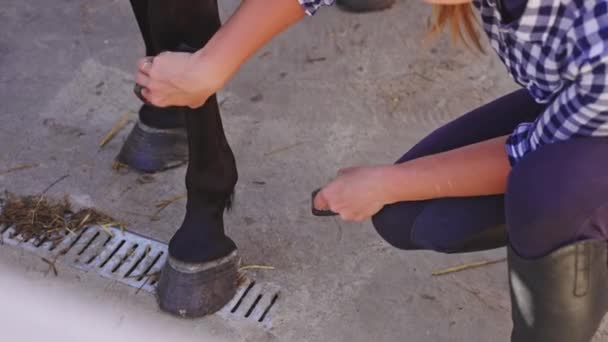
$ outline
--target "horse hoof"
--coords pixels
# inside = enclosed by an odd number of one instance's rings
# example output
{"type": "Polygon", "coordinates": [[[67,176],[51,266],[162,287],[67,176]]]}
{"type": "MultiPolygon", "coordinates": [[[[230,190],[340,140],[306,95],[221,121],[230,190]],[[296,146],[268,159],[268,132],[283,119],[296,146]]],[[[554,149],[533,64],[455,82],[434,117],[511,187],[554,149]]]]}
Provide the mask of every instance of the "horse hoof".
{"type": "Polygon", "coordinates": [[[342,9],[349,12],[368,12],[384,10],[392,7],[396,0],[337,0],[337,5],[342,9]]]}
{"type": "Polygon", "coordinates": [[[186,318],[193,318],[200,317],[215,313],[228,303],[234,297],[237,287],[238,265],[237,250],[227,256],[213,261],[202,263],[186,263],[169,256],[161,273],[157,289],[157,297],[160,309],[171,314],[186,318]]]}
{"type": "Polygon", "coordinates": [[[162,171],[180,166],[186,163],[188,159],[188,147],[186,130],[183,128],[159,129],[148,126],[138,121],[130,133],[116,158],[117,161],[139,171],[149,173],[162,171]]]}

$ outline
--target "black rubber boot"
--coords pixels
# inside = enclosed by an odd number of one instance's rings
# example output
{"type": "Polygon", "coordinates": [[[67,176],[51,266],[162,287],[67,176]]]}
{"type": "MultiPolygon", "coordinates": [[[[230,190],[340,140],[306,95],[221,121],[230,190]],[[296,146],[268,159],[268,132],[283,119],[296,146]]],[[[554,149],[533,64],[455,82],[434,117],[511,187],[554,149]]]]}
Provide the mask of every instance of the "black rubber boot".
{"type": "Polygon", "coordinates": [[[396,0],[337,0],[337,5],[342,9],[349,12],[370,12],[384,10],[389,8],[393,6],[396,0]]]}
{"type": "Polygon", "coordinates": [[[509,278],[511,293],[513,328],[511,342],[590,342],[608,308],[608,245],[606,241],[588,240],[569,245],[540,258],[534,259],[525,259],[518,256],[511,247],[508,251],[509,278]]]}

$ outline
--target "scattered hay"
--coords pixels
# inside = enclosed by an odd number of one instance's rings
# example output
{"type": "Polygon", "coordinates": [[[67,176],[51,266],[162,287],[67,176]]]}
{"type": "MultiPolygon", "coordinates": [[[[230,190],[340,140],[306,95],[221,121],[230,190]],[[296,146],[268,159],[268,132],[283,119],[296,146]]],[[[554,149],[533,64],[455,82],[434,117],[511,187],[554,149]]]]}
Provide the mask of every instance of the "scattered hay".
{"type": "Polygon", "coordinates": [[[459,272],[470,269],[475,268],[491,265],[507,261],[505,257],[497,260],[490,260],[474,262],[456,266],[433,272],[432,275],[435,276],[440,276],[453,273],[459,272]]]}
{"type": "Polygon", "coordinates": [[[271,266],[259,265],[247,265],[239,268],[239,271],[250,270],[250,269],[259,270],[275,270],[275,267],[271,266]]]}
{"type": "Polygon", "coordinates": [[[110,141],[114,138],[114,137],[124,126],[126,124],[130,114],[131,114],[131,111],[126,111],[121,118],[111,129],[102,139],[99,144],[99,147],[102,148],[110,141]]]}
{"type": "Polygon", "coordinates": [[[264,157],[268,157],[273,155],[276,154],[281,153],[286,151],[304,144],[304,142],[296,142],[296,143],[286,146],[275,149],[268,152],[264,153],[264,157]]]}
{"type": "Polygon", "coordinates": [[[239,287],[240,287],[246,283],[249,279],[245,273],[239,271],[237,274],[236,286],[239,287]]]}
{"type": "Polygon", "coordinates": [[[159,216],[162,211],[170,205],[184,198],[186,198],[187,194],[188,193],[182,193],[184,194],[177,195],[165,200],[161,201],[155,205],[157,209],[150,219],[153,221],[157,221],[160,220],[160,216],[159,216]]]}
{"type": "Polygon", "coordinates": [[[52,271],[55,277],[59,276],[58,275],[58,272],[55,264],[56,260],[52,260],[52,261],[45,258],[41,258],[42,261],[49,265],[49,268],[46,273],[47,274],[52,271]]]}
{"type": "Polygon", "coordinates": [[[144,275],[145,279],[144,281],[138,289],[136,290],[135,295],[137,295],[146,284],[151,283],[158,282],[158,281],[160,278],[161,272],[159,271],[157,272],[156,272],[144,275]]]}
{"type": "Polygon", "coordinates": [[[1,176],[14,172],[34,168],[39,166],[39,164],[35,163],[37,164],[26,164],[13,167],[3,171],[0,171],[0,176],[1,176]]]}
{"type": "Polygon", "coordinates": [[[124,226],[108,215],[92,208],[85,208],[77,211],[73,210],[67,196],[59,201],[47,199],[44,195],[28,196],[16,196],[7,193],[0,214],[0,225],[13,226],[15,230],[15,235],[20,236],[25,242],[33,238],[39,241],[51,241],[57,244],[69,234],[77,234],[88,226],[95,225],[106,227],[112,225],[121,227],[124,226]]]}
{"type": "Polygon", "coordinates": [[[115,173],[123,175],[128,173],[129,171],[128,165],[125,164],[118,161],[119,160],[114,160],[111,167],[112,169],[115,173]]]}

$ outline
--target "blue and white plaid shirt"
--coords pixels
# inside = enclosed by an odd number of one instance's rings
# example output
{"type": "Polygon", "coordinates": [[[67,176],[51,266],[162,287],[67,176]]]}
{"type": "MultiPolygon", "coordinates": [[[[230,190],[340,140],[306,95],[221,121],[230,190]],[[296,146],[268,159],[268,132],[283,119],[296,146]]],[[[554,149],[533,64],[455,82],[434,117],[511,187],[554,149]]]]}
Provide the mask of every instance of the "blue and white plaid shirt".
{"type": "MultiPolygon", "coordinates": [[[[490,43],[516,82],[525,87],[538,103],[547,103],[546,108],[534,122],[520,124],[508,138],[506,148],[511,164],[515,164],[526,155],[543,145],[578,137],[608,137],[608,131],[608,30],[608,0],[529,0],[526,8],[520,18],[507,24],[503,22],[495,0],[474,0],[473,4],[480,11],[484,30],[490,39],[490,43]]],[[[333,4],[334,0],[298,0],[310,16],[321,6],[333,4]]]]}

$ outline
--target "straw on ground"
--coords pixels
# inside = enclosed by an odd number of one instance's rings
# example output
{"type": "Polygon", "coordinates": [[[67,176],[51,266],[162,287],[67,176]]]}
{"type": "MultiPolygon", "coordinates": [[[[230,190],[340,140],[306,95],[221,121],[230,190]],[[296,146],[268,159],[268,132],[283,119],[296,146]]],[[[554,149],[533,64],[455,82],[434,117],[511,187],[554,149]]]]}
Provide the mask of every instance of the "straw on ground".
{"type": "Polygon", "coordinates": [[[14,172],[29,169],[34,168],[39,166],[39,164],[35,163],[37,164],[26,164],[20,165],[1,171],[0,172],[0,176],[8,174],[14,172]]]}
{"type": "Polygon", "coordinates": [[[160,219],[159,214],[166,208],[170,205],[186,197],[188,195],[185,193],[178,195],[172,197],[168,199],[163,200],[157,203],[155,206],[157,209],[153,215],[151,216],[151,220],[156,220],[160,219]]]}
{"type": "Polygon", "coordinates": [[[272,266],[260,265],[247,265],[239,268],[239,271],[241,271],[253,269],[272,270],[273,270],[276,268],[272,266]]]}
{"type": "Polygon", "coordinates": [[[126,123],[131,113],[130,109],[129,111],[125,112],[121,118],[111,129],[104,137],[101,141],[99,145],[100,148],[103,148],[108,142],[112,140],[115,135],[119,132],[126,123]]]}
{"type": "Polygon", "coordinates": [[[17,196],[7,193],[7,197],[0,213],[0,225],[12,226],[15,230],[14,234],[27,241],[34,238],[38,241],[50,241],[57,244],[69,234],[78,234],[86,227],[94,225],[114,225],[122,227],[123,225],[110,216],[93,208],[86,208],[74,211],[66,195],[62,200],[49,200],[44,195],[26,196],[17,196]]]}
{"type": "Polygon", "coordinates": [[[434,276],[439,276],[462,271],[469,269],[481,267],[499,263],[506,261],[506,258],[502,258],[495,260],[488,260],[469,263],[447,268],[442,270],[436,271],[431,274],[434,276]]]}

